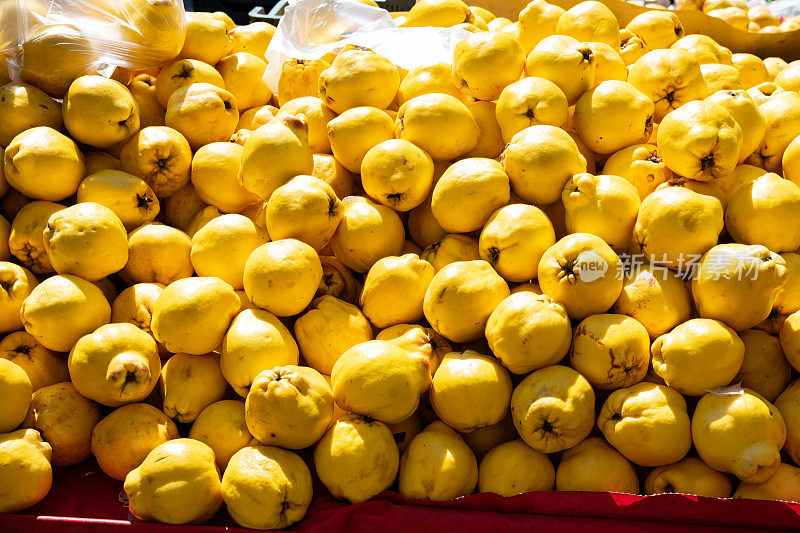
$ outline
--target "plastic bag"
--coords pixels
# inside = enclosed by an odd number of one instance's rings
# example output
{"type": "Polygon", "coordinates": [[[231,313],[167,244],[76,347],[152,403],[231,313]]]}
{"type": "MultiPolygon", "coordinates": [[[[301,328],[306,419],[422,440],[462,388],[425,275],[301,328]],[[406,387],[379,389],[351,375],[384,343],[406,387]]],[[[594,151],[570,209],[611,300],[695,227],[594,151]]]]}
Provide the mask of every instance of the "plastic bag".
{"type": "Polygon", "coordinates": [[[7,58],[11,77],[35,84],[56,98],[62,97],[72,80],[81,75],[92,73],[111,74],[117,66],[132,70],[145,70],[168,61],[179,54],[186,36],[186,21],[182,0],[0,0],[0,49],[7,58]]]}
{"type": "Polygon", "coordinates": [[[265,75],[266,82],[273,92],[277,92],[282,65],[288,59],[318,59],[330,52],[337,52],[349,44],[366,47],[387,58],[396,65],[405,69],[452,61],[452,53],[457,42],[470,34],[467,30],[459,28],[441,28],[425,27],[399,28],[386,10],[347,0],[290,0],[265,55],[268,65],[265,75]]]}
{"type": "Polygon", "coordinates": [[[778,17],[797,15],[800,15],[800,2],[797,0],[772,0],[768,2],[765,0],[748,0],[747,3],[749,7],[760,6],[767,6],[772,14],[778,17]]]}
{"type": "Polygon", "coordinates": [[[740,382],[733,385],[722,387],[712,390],[707,390],[706,392],[724,396],[731,395],[741,395],[745,394],[745,392],[740,382]]]}

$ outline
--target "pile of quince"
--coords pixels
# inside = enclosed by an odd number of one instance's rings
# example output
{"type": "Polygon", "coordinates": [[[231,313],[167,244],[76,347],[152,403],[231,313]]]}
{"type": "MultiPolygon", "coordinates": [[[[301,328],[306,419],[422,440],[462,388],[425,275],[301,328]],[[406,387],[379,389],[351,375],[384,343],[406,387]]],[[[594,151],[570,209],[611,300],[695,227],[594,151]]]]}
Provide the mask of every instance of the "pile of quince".
{"type": "Polygon", "coordinates": [[[770,10],[768,6],[762,5],[749,6],[743,0],[677,0],[676,9],[695,10],[700,10],[709,16],[721,19],[735,28],[751,32],[764,33],[776,33],[800,30],[800,16],[796,15],[786,17],[782,20],[775,16],[770,10]]]}
{"type": "MultiPolygon", "coordinates": [[[[310,465],[333,496],[357,504],[393,487],[406,497],[441,501],[481,491],[509,495],[540,490],[687,494],[800,501],[800,381],[791,381],[800,357],[800,63],[731,52],[704,35],[685,35],[678,17],[667,11],[649,10],[622,28],[604,4],[588,0],[566,11],[543,0],[530,2],[513,22],[457,0],[420,0],[410,12],[395,17],[402,26],[458,26],[471,32],[455,46],[452,62],[404,70],[370,50],[351,46],[318,60],[289,59],[282,67],[277,95],[266,86],[264,55],[275,28],[261,22],[238,27],[222,13],[189,13],[186,34],[163,67],[114,79],[23,62],[19,81],[0,86],[0,144],[3,148],[0,251],[0,512],[18,512],[44,499],[52,484],[52,467],[75,465],[93,456],[104,473],[124,483],[132,513],[142,519],[195,524],[212,518],[224,502],[236,522],[250,528],[283,528],[303,518],[313,497],[310,465]],[[296,452],[313,449],[309,465],[296,452]]],[[[62,65],[85,65],[78,48],[39,46],[38,54],[58,53],[62,65]]],[[[55,30],[50,44],[70,38],[55,30]]]]}

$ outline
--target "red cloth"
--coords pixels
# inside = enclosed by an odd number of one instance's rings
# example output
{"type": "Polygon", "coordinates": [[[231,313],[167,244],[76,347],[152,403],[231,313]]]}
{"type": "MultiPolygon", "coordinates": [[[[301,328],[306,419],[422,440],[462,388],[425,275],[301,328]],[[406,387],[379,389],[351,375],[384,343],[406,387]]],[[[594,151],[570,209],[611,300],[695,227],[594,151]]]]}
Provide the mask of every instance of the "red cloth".
{"type": "MultiPolygon", "coordinates": [[[[328,532],[409,532],[442,531],[462,533],[525,531],[569,533],[590,531],[609,532],[731,532],[760,530],[781,531],[800,531],[800,505],[778,502],[739,500],[722,500],[676,495],[642,496],[600,493],[540,492],[505,498],[492,494],[481,494],[446,502],[409,501],[394,493],[385,492],[371,501],[352,506],[336,501],[321,486],[315,486],[315,499],[305,519],[290,530],[313,533],[328,532]]],[[[130,516],[122,500],[122,483],[106,477],[92,460],[76,467],[56,469],[53,489],[43,502],[21,514],[0,515],[0,533],[12,532],[83,533],[90,528],[97,532],[127,530],[145,533],[248,531],[237,527],[224,509],[207,526],[171,526],[137,521],[130,516]]]]}

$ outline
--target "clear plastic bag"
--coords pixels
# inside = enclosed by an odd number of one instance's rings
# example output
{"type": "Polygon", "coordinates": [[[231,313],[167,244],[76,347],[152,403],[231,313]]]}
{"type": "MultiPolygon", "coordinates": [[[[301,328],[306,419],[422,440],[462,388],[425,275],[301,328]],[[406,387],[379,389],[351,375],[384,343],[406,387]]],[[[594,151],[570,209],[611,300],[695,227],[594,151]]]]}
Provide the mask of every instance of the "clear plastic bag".
{"type": "Polygon", "coordinates": [[[366,47],[386,57],[396,65],[405,69],[452,61],[452,52],[457,42],[470,34],[467,30],[459,28],[441,28],[425,27],[399,28],[386,10],[347,0],[290,0],[265,55],[268,62],[265,78],[271,90],[277,92],[282,65],[288,59],[318,59],[330,52],[337,52],[349,44],[366,47]]]}
{"type": "Polygon", "coordinates": [[[0,49],[7,58],[11,77],[35,84],[55,97],[61,97],[72,80],[83,74],[98,73],[109,75],[117,66],[132,70],[146,70],[178,56],[186,36],[186,21],[182,0],[0,0],[0,49]]]}
{"type": "Polygon", "coordinates": [[[771,0],[768,2],[765,0],[748,0],[747,3],[750,8],[758,5],[767,6],[773,15],[780,17],[785,16],[800,15],[800,2],[797,0],[771,0]]]}

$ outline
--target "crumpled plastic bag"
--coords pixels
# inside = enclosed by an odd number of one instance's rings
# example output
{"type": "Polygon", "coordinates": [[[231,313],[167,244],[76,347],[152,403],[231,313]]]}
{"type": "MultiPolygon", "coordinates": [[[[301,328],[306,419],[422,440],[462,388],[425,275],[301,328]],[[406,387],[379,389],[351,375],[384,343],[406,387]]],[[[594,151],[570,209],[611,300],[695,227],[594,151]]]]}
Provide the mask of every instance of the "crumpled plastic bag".
{"type": "Polygon", "coordinates": [[[769,2],[765,0],[748,0],[746,4],[750,7],[758,6],[759,5],[768,7],[772,14],[778,17],[796,15],[800,15],[800,2],[797,0],[773,0],[769,2]]]}
{"type": "Polygon", "coordinates": [[[109,75],[118,67],[134,70],[146,70],[170,60],[179,54],[186,36],[186,18],[182,0],[0,0],[0,50],[7,59],[11,77],[32,83],[57,98],[61,97],[72,80],[81,75],[92,73],[109,75]]]}
{"type": "Polygon", "coordinates": [[[409,70],[416,67],[452,62],[453,50],[457,42],[471,33],[461,28],[410,27],[400,29],[386,10],[347,0],[290,0],[265,55],[269,63],[264,77],[271,90],[277,92],[282,65],[288,59],[318,59],[330,52],[337,52],[349,44],[366,47],[387,58],[397,66],[409,70]]]}
{"type": "Polygon", "coordinates": [[[743,395],[745,392],[741,385],[741,382],[735,384],[723,387],[718,388],[713,390],[707,390],[706,392],[724,396],[729,395],[743,395]]]}

